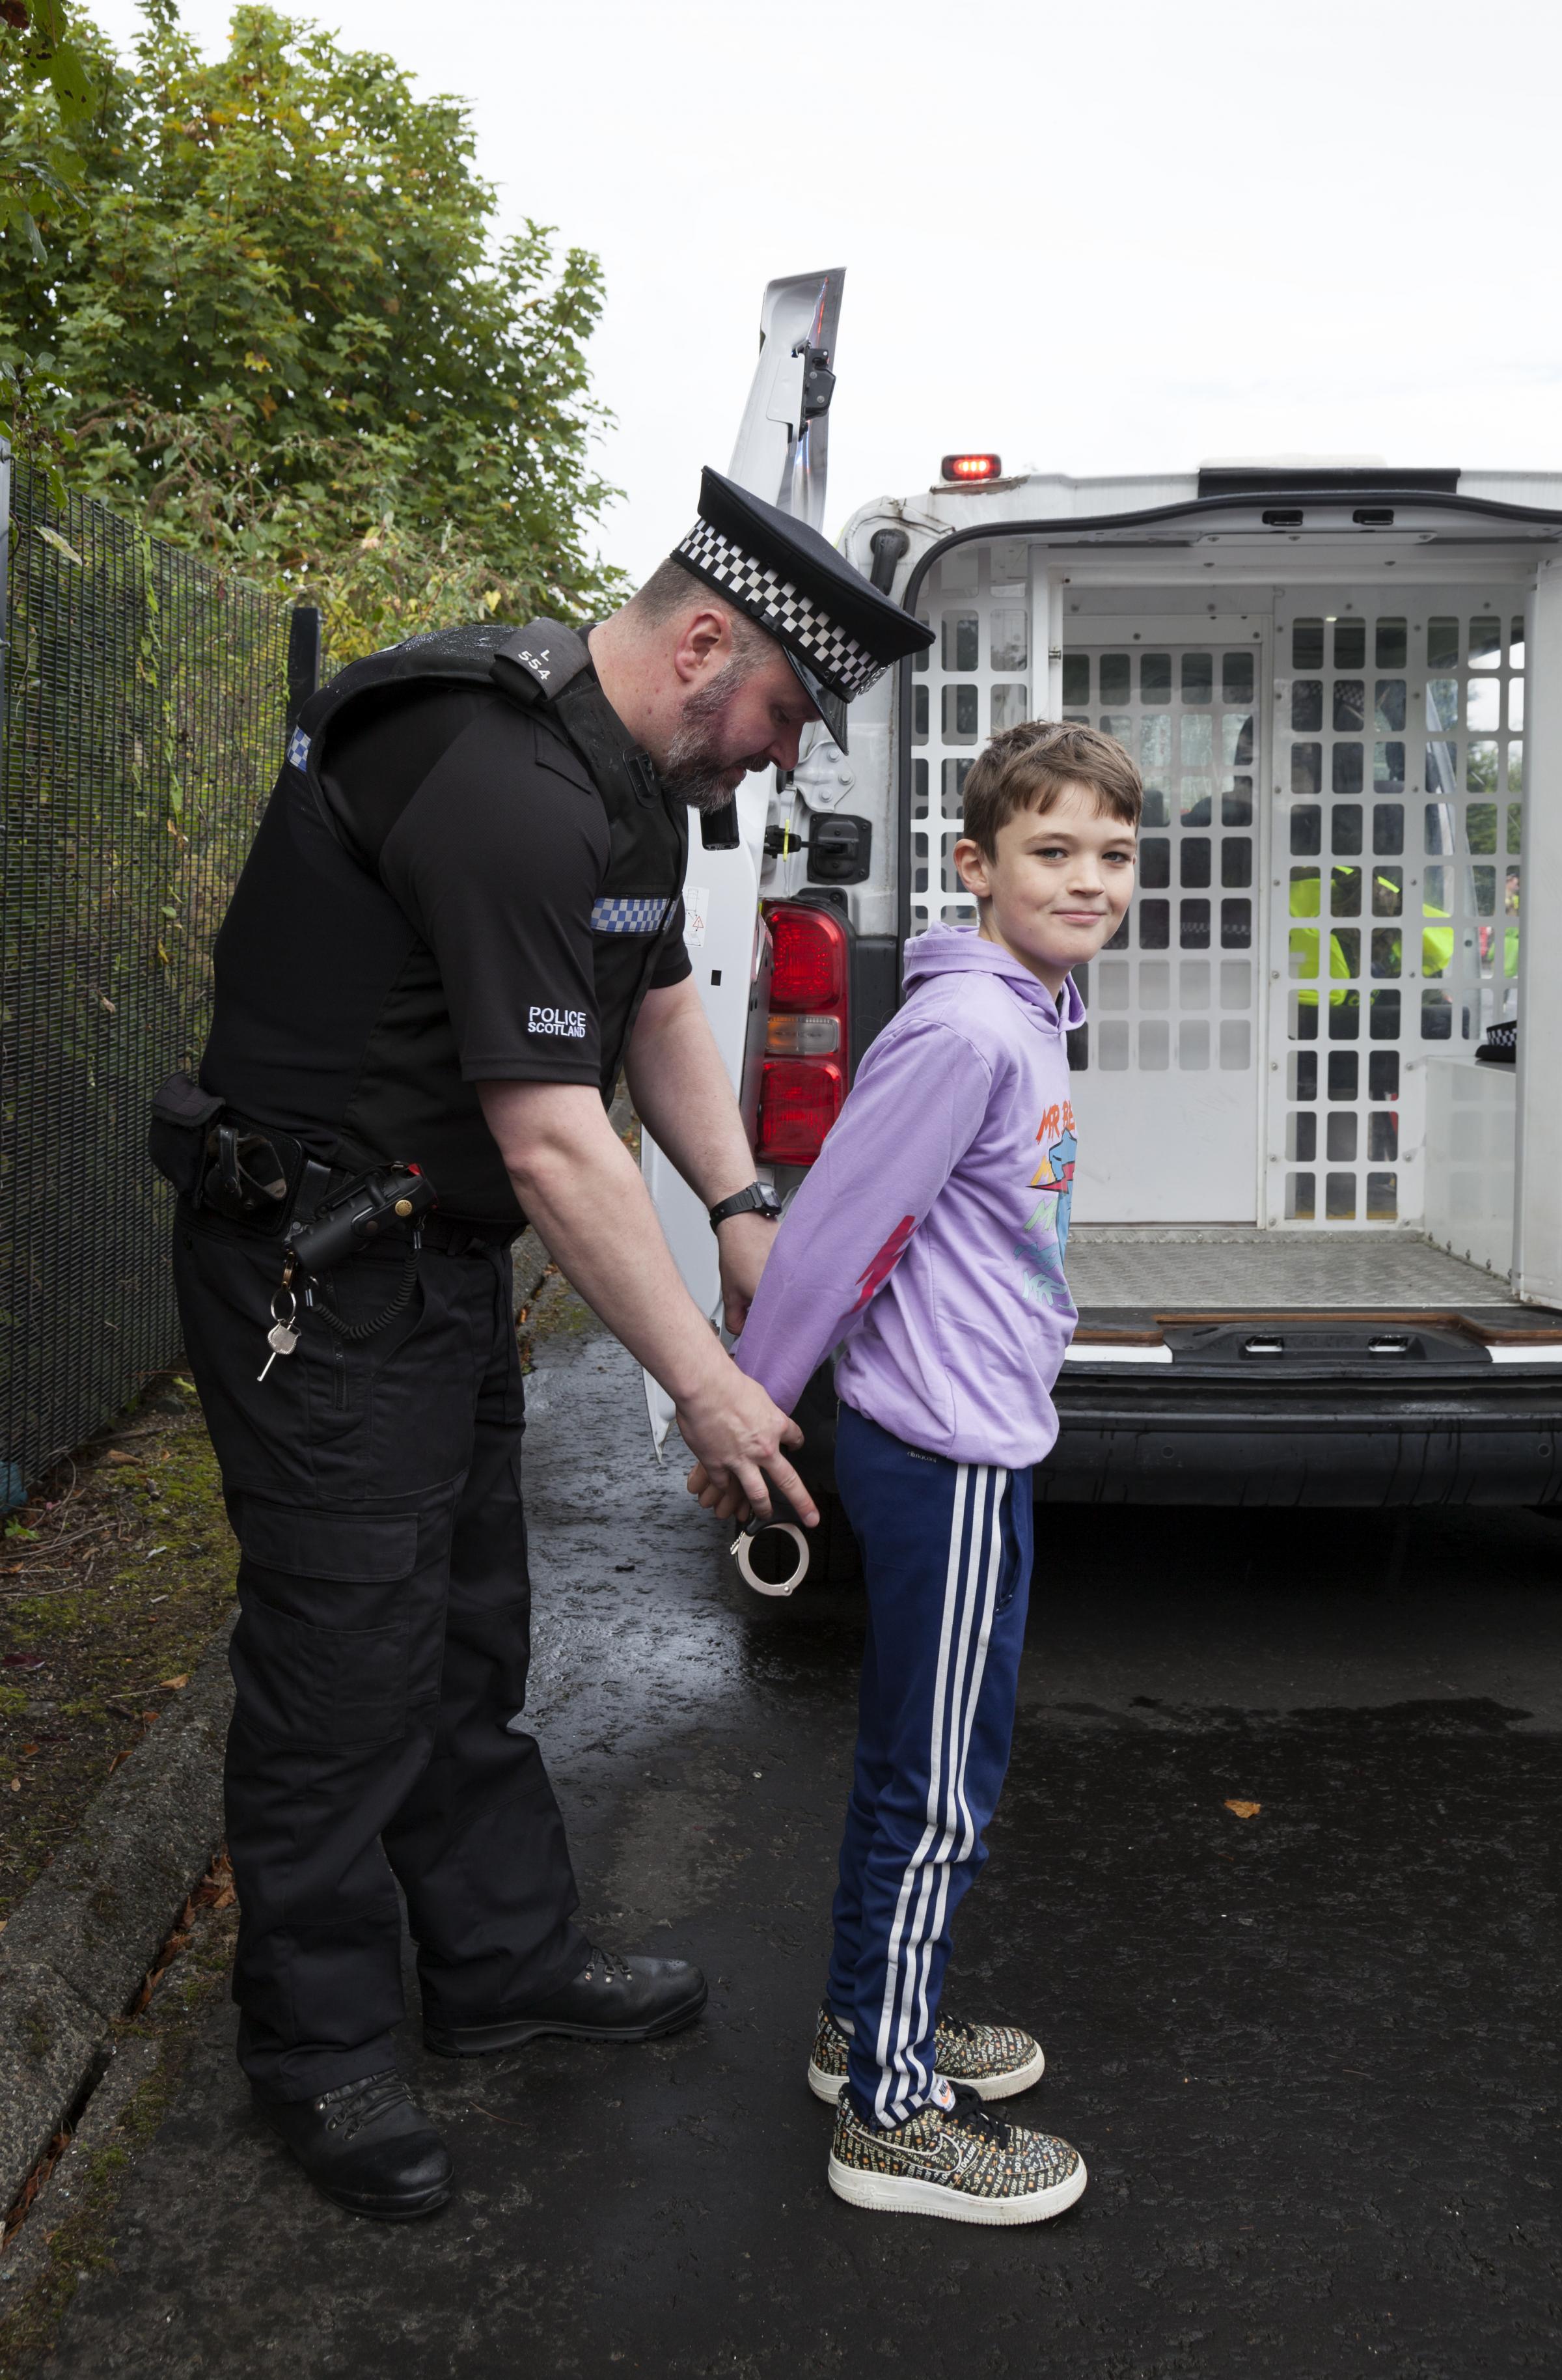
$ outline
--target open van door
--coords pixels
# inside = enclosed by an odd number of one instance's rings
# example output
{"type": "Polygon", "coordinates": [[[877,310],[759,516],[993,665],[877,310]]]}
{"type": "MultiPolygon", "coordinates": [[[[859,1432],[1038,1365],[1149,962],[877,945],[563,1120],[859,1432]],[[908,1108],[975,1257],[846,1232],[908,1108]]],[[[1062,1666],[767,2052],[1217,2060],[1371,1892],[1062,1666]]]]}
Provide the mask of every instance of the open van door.
{"type": "MultiPolygon", "coordinates": [[[[693,838],[685,890],[685,933],[696,985],[752,1139],[755,1130],[762,1038],[768,1007],[769,937],[758,914],[764,833],[775,788],[773,769],[748,776],[727,808],[703,817],[693,838]]],[[[772,280],[763,297],[757,366],[728,470],[730,478],[779,508],[822,529],[825,501],[829,411],[834,383],[832,366],[845,273],[838,268],[772,280]]],[[[642,1143],[642,1171],[683,1278],[702,1312],[717,1322],[720,1305],[717,1244],[705,1208],[648,1135],[642,1143]]],[[[673,1418],[672,1401],[648,1372],[644,1379],[653,1436],[659,1455],[673,1418]]]]}

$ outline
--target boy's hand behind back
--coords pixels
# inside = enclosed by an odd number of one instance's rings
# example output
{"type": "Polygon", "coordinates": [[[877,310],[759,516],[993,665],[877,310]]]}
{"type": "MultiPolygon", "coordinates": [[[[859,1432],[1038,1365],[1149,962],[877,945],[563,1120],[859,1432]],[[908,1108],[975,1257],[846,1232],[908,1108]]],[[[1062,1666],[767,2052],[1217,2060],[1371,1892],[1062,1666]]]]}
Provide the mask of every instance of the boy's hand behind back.
{"type": "MultiPolygon", "coordinates": [[[[725,1488],[720,1488],[703,1463],[696,1463],[687,1475],[686,1484],[689,1492],[696,1497],[702,1507],[712,1512],[720,1520],[735,1520],[744,1526],[754,1515],[754,1508],[745,1497],[739,1495],[730,1485],[725,1488]]],[[[767,1517],[774,1507],[767,1506],[767,1517]]]]}

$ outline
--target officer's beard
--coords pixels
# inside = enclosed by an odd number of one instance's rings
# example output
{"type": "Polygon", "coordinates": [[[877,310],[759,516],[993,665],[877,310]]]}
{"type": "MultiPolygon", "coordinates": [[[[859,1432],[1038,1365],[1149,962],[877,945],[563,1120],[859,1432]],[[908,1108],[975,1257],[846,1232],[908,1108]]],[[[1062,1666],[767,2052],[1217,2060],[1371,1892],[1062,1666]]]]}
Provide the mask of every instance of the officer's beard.
{"type": "Polygon", "coordinates": [[[769,764],[764,752],[735,760],[724,753],[720,727],[732,698],[756,664],[753,657],[740,653],[730,660],[707,687],[691,693],[685,700],[660,773],[666,787],[699,811],[714,811],[729,803],[744,775],[769,764]]]}

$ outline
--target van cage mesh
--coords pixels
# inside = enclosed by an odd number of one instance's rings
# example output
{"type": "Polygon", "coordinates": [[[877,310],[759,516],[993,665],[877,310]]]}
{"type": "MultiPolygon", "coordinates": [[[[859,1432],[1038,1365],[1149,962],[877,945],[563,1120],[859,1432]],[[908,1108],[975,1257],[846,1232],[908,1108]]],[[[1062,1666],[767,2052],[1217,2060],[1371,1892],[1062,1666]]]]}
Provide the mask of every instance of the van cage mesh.
{"type": "Polygon", "coordinates": [[[55,504],[42,479],[18,467],[11,474],[0,822],[0,1508],[17,1500],[47,1463],[123,1407],[146,1377],[175,1359],[180,1343],[166,1247],[171,1196],[145,1154],[149,1099],[168,1071],[199,1059],[211,1005],[211,944],[281,757],[287,692],[288,607],[150,537],[135,523],[79,497],[55,504]]]}

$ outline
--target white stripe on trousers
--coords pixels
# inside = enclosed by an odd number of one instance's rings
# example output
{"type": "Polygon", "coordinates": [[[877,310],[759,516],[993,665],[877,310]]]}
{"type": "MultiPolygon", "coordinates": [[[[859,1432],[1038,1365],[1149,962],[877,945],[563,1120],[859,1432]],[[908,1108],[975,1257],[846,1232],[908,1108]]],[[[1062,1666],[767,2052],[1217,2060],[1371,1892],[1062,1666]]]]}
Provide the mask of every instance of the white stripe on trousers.
{"type": "Polygon", "coordinates": [[[885,1986],[876,2048],[879,2075],[874,2108],[881,2123],[897,2124],[912,2111],[906,2091],[914,2086],[921,2100],[930,2090],[934,2073],[907,2054],[914,2018],[918,2036],[927,2030],[926,1993],[933,1951],[944,1925],[951,1861],[969,1857],[976,1834],[965,1796],[966,1765],[991,1631],[1001,1556],[1001,1512],[1010,1475],[1002,1469],[961,1464],[957,1469],[933,1704],[926,1828],[903,1874],[890,1933],[885,1986]],[[963,1564],[960,1547],[969,1507],[971,1537],[963,1564]],[[943,1754],[946,1723],[951,1740],[948,1764],[943,1754]]]}

